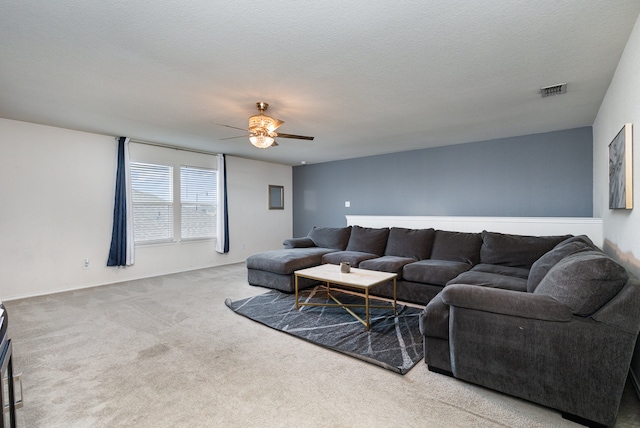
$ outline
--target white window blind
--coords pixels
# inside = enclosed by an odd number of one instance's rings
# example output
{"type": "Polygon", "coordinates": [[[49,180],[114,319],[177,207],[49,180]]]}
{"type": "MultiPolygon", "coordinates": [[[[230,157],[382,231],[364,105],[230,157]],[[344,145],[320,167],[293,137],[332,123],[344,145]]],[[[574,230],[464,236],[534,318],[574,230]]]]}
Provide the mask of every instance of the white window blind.
{"type": "Polygon", "coordinates": [[[142,243],[158,241],[169,241],[173,239],[173,166],[130,162],[133,210],[134,216],[134,239],[136,243],[142,243]]]}
{"type": "Polygon", "coordinates": [[[209,169],[181,166],[180,170],[181,234],[181,239],[216,238],[217,210],[217,171],[209,169]]]}

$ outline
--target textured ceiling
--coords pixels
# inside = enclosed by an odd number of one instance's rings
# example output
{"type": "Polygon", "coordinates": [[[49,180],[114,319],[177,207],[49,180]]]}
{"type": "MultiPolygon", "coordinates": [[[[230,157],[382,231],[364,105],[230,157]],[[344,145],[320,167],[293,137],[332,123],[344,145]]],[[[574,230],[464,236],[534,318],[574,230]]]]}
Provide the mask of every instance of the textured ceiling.
{"type": "Polygon", "coordinates": [[[490,0],[318,1],[120,0],[87,2],[80,0],[0,0],[0,117],[187,147],[286,164],[312,163],[579,127],[592,124],[640,10],[640,0],[490,0]],[[218,126],[216,122],[244,128],[258,100],[270,103],[269,114],[286,122],[279,132],[316,136],[315,141],[280,139],[278,148],[256,149],[244,138],[220,141],[243,132],[218,126]],[[541,99],[539,87],[568,82],[567,94],[541,99]]]}

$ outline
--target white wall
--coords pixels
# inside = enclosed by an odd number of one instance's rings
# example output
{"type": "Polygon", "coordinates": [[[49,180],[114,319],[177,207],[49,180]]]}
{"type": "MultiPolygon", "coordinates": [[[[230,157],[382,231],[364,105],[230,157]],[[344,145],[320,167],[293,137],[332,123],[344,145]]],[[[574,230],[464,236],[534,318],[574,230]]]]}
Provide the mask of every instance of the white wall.
{"type": "MultiPolygon", "coordinates": [[[[594,216],[603,218],[604,250],[611,256],[619,261],[637,276],[640,276],[640,201],[639,194],[640,183],[638,179],[640,172],[640,151],[639,146],[640,134],[640,18],[639,17],[628,41],[611,83],[608,89],[593,126],[594,160],[594,216]],[[633,177],[634,188],[633,203],[635,208],[631,210],[609,210],[608,205],[608,145],[626,123],[632,123],[634,136],[633,177]]],[[[640,341],[638,339],[631,365],[631,377],[637,393],[640,398],[640,341]]]]}
{"type": "Polygon", "coordinates": [[[603,221],[604,250],[622,263],[631,271],[640,277],[640,196],[640,183],[638,179],[640,172],[640,97],[640,17],[635,25],[599,111],[593,126],[594,157],[594,217],[601,217],[603,221]],[[633,157],[634,183],[634,210],[609,210],[608,205],[608,146],[625,124],[630,122],[634,125],[635,152],[633,157]]]}
{"type": "Polygon", "coordinates": [[[0,267],[0,300],[10,299],[123,281],[127,280],[244,261],[248,255],[268,249],[281,248],[282,240],[292,235],[292,212],[291,205],[292,172],[290,166],[227,157],[227,165],[230,241],[230,253],[222,255],[214,251],[214,241],[200,241],[141,247],[136,249],[134,266],[123,268],[106,267],[111,237],[117,144],[113,136],[106,136],[4,119],[0,119],[0,267]],[[285,185],[285,210],[268,210],[268,184],[285,185]],[[83,269],[83,259],[91,259],[89,269],[83,269]]]}

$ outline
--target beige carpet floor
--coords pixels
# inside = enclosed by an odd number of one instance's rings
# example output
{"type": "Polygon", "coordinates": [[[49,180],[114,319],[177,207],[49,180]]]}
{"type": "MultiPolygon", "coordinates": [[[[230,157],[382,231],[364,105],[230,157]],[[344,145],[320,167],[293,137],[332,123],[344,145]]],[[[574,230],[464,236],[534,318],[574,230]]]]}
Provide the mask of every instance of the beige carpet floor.
{"type": "MultiPolygon", "coordinates": [[[[15,371],[23,373],[24,407],[17,412],[19,427],[363,427],[393,426],[406,427],[579,427],[563,419],[558,412],[543,407],[428,371],[422,361],[404,376],[317,346],[276,331],[234,313],[224,305],[225,298],[240,299],[267,291],[247,284],[244,263],[45,296],[6,302],[9,318],[9,332],[13,342],[15,371]]],[[[640,403],[628,383],[616,427],[640,426],[640,403]]]]}

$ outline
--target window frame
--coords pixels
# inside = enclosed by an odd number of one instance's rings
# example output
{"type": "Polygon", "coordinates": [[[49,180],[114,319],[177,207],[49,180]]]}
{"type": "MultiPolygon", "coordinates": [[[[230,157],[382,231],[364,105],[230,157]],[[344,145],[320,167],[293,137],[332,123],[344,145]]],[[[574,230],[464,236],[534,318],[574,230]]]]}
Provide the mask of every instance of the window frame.
{"type": "Polygon", "coordinates": [[[172,165],[160,164],[134,161],[130,161],[129,167],[132,172],[132,192],[133,200],[131,201],[134,218],[134,245],[146,245],[162,243],[169,243],[175,241],[175,200],[174,183],[175,179],[174,168],[172,165]],[[169,193],[171,197],[171,201],[161,202],[149,202],[143,203],[137,202],[135,196],[133,196],[135,191],[133,183],[134,175],[132,168],[132,164],[143,165],[154,167],[165,167],[169,169],[169,193]],[[139,234],[136,234],[136,206],[155,206],[168,208],[170,218],[168,222],[170,225],[170,236],[166,238],[152,239],[137,241],[136,238],[139,234]]]}
{"type": "MultiPolygon", "coordinates": [[[[179,165],[179,180],[180,193],[179,197],[174,196],[174,203],[180,204],[176,211],[179,211],[180,218],[178,224],[179,241],[192,241],[217,239],[217,195],[219,191],[218,182],[219,184],[219,175],[217,169],[199,167],[187,165],[179,165]],[[182,183],[183,175],[183,168],[187,169],[214,172],[213,173],[215,181],[213,192],[214,192],[213,199],[214,202],[210,203],[200,202],[199,205],[210,207],[214,213],[213,226],[214,229],[213,236],[198,236],[185,238],[183,235],[183,209],[185,205],[194,205],[193,201],[187,202],[183,201],[182,183]]],[[[198,201],[194,203],[198,206],[198,201]]],[[[176,232],[174,229],[174,236],[176,232]]]]}
{"type": "Polygon", "coordinates": [[[182,207],[181,182],[181,167],[207,170],[215,172],[216,199],[212,209],[217,210],[217,192],[219,192],[219,172],[217,168],[217,157],[213,154],[209,154],[159,146],[151,144],[131,141],[130,146],[130,163],[139,163],[172,167],[172,187],[173,191],[172,206],[173,218],[171,240],[136,241],[134,231],[134,245],[137,247],[157,245],[165,245],[204,241],[216,241],[218,234],[217,221],[214,221],[214,237],[196,237],[182,238],[182,207]]]}

